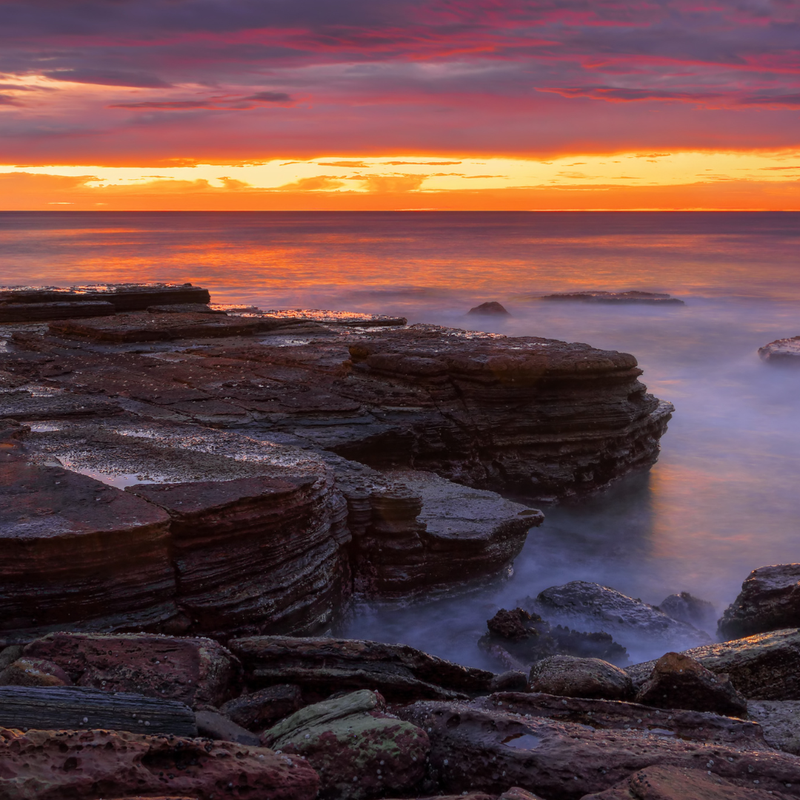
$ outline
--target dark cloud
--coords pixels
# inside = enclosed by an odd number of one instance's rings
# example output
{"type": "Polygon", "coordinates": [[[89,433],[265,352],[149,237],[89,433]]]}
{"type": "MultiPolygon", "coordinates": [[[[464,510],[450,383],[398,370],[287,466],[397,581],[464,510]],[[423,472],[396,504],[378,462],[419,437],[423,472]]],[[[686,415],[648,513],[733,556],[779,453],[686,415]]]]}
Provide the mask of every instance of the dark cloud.
{"type": "Polygon", "coordinates": [[[113,104],[108,107],[112,108],[137,109],[168,110],[214,109],[218,107],[212,101],[146,101],[134,103],[127,103],[113,104]]]}
{"type": "Polygon", "coordinates": [[[245,101],[249,101],[271,103],[288,103],[293,101],[290,95],[284,92],[267,91],[263,91],[241,98],[245,101]]]}
{"type": "Polygon", "coordinates": [[[88,84],[129,87],[140,88],[168,88],[172,85],[153,75],[142,73],[130,73],[114,71],[96,71],[88,69],[63,69],[42,72],[44,76],[54,80],[88,84]]]}
{"type": "Polygon", "coordinates": [[[22,105],[18,100],[18,99],[10,95],[0,94],[0,105],[11,106],[17,106],[22,105]]]}

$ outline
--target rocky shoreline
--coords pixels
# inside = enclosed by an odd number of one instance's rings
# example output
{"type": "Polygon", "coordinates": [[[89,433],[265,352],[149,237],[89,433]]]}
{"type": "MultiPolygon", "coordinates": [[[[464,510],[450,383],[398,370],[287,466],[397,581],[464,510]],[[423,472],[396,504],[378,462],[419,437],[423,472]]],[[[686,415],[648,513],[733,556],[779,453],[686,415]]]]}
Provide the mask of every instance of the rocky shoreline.
{"type": "Polygon", "coordinates": [[[331,630],[353,599],[403,600],[502,576],[544,515],[530,504],[586,495],[654,462],[673,407],[646,393],[634,356],[535,337],[516,338],[419,325],[387,317],[320,311],[267,311],[213,307],[202,288],[159,286],[6,292],[0,295],[0,626],[0,799],[305,798],[369,800],[459,795],[477,800],[792,797],[800,795],[800,629],[800,567],[792,564],[756,569],[722,619],[716,644],[708,604],[677,594],[655,608],[603,586],[577,581],[547,590],[490,619],[481,645],[497,665],[495,672],[459,666],[406,646],[332,638],[331,630]],[[655,662],[629,666],[626,645],[646,636],[666,654],[655,662]]]}

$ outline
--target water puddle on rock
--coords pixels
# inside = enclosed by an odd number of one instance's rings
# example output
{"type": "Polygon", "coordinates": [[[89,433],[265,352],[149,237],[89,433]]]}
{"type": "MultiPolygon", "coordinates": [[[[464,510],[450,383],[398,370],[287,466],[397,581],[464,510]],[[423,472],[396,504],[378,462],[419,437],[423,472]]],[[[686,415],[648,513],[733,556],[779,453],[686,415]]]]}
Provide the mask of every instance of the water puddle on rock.
{"type": "Polygon", "coordinates": [[[514,749],[525,750],[532,750],[539,746],[541,738],[532,734],[524,733],[526,734],[514,734],[506,738],[501,742],[506,746],[514,749]]]}

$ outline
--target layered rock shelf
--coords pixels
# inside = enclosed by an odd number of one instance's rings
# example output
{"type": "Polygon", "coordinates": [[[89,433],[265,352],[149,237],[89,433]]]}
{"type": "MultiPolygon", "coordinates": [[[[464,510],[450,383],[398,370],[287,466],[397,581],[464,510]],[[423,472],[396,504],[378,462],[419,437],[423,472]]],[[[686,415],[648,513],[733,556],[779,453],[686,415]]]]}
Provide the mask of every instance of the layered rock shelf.
{"type": "Polygon", "coordinates": [[[403,599],[478,579],[495,579],[504,574],[543,515],[526,504],[504,500],[498,490],[531,503],[596,491],[632,471],[651,466],[673,408],[646,393],[634,356],[541,338],[516,338],[419,325],[408,327],[401,318],[314,310],[267,311],[210,307],[208,293],[199,287],[158,285],[5,292],[0,301],[15,314],[27,308],[34,316],[0,326],[0,547],[0,637],[11,643],[58,630],[139,631],[211,635],[224,642],[231,636],[320,633],[336,622],[352,596],[403,599]],[[38,305],[113,305],[113,313],[40,322],[38,305]]]}

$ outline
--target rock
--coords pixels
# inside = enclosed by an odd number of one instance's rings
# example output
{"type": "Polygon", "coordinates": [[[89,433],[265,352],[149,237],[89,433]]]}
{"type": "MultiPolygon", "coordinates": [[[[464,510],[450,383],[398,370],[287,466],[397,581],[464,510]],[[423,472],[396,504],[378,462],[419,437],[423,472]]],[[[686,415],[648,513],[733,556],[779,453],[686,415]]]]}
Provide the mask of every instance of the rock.
{"type": "Polygon", "coordinates": [[[627,596],[611,588],[585,581],[573,581],[561,586],[550,587],[539,593],[532,605],[535,610],[549,619],[604,631],[612,635],[624,646],[635,650],[644,641],[654,645],[682,649],[709,642],[711,637],[692,626],[674,619],[653,606],[627,596]]]}
{"type": "Polygon", "coordinates": [[[21,303],[0,302],[0,323],[28,323],[55,320],[107,316],[115,313],[115,306],[108,302],[69,302],[21,303]]]}
{"type": "Polygon", "coordinates": [[[796,563],[761,567],[751,572],[742,585],[742,590],[736,599],[725,611],[719,623],[719,632],[721,636],[730,639],[781,629],[800,626],[800,564],[796,563]]]}
{"type": "Polygon", "coordinates": [[[250,748],[225,742],[211,742],[206,739],[187,739],[106,731],[56,731],[34,730],[27,732],[0,729],[0,762],[3,766],[0,788],[4,800],[61,800],[68,797],[83,799],[182,796],[200,800],[224,797],[257,797],[261,800],[315,800],[319,785],[318,776],[304,760],[279,755],[263,748],[250,748]]]}
{"type": "Polygon", "coordinates": [[[112,693],[77,687],[37,687],[7,686],[0,688],[0,728],[63,730],[104,729],[138,733],[163,734],[192,737],[198,735],[194,715],[185,704],[171,700],[150,698],[139,694],[119,692],[112,693]]]}
{"type": "Polygon", "coordinates": [[[553,656],[535,663],[530,670],[530,689],[535,692],[572,697],[605,699],[612,700],[627,700],[632,698],[633,690],[631,679],[623,670],[605,661],[595,658],[578,658],[570,656],[553,656]]]}
{"type": "MultiPolygon", "coordinates": [[[[399,716],[426,730],[431,743],[430,776],[445,794],[463,791],[504,792],[510,784],[552,798],[567,800],[606,790],[629,777],[632,771],[660,765],[702,770],[741,786],[753,786],[754,776],[763,790],[800,796],[800,759],[763,747],[754,747],[752,737],[743,737],[734,744],[719,742],[710,737],[702,742],[679,739],[669,728],[669,718],[663,728],[644,730],[607,729],[599,725],[570,723],[520,714],[503,706],[490,711],[480,707],[491,700],[486,698],[471,703],[422,701],[397,710],[399,716]]],[[[517,695],[522,702],[531,702],[537,695],[517,695]]],[[[742,729],[758,727],[750,723],[741,722],[742,729]]]]}
{"type": "Polygon", "coordinates": [[[523,671],[509,670],[494,677],[491,682],[489,689],[491,693],[500,692],[524,692],[528,691],[528,675],[523,671]]]}
{"type": "Polygon", "coordinates": [[[215,740],[233,742],[250,746],[260,746],[260,741],[259,737],[251,733],[221,713],[210,708],[204,708],[195,712],[195,719],[199,735],[215,740]]]}
{"type": "Polygon", "coordinates": [[[788,366],[792,366],[800,363],[800,336],[776,340],[758,349],[759,358],[768,363],[788,366]]]}
{"type": "Polygon", "coordinates": [[[686,623],[702,631],[714,631],[716,623],[717,612],[714,606],[710,603],[695,597],[686,591],[666,597],[658,606],[660,610],[675,620],[686,623]]]}
{"type": "Polygon", "coordinates": [[[23,650],[23,645],[11,645],[0,650],[0,672],[21,657],[23,650]]]}
{"type": "MultiPolygon", "coordinates": [[[[697,660],[702,666],[718,675],[727,673],[735,689],[749,700],[800,700],[800,629],[788,629],[753,636],[722,643],[703,646],[688,650],[683,653],[697,660]]],[[[648,661],[626,668],[637,690],[648,679],[655,665],[656,661],[648,661]]]]}
{"type": "Polygon", "coordinates": [[[469,310],[468,314],[473,315],[500,316],[510,316],[510,313],[498,302],[492,301],[490,302],[485,302],[469,310]]]}
{"type": "Polygon", "coordinates": [[[363,690],[306,707],[264,733],[264,740],[275,750],[304,756],[317,771],[321,778],[320,800],[328,798],[370,798],[383,796],[388,789],[404,794],[413,789],[423,779],[429,748],[428,737],[419,727],[382,714],[383,700],[375,691],[363,690]]]}
{"type": "Polygon", "coordinates": [[[26,461],[13,451],[5,450],[0,453],[0,635],[20,641],[71,623],[85,628],[156,627],[178,614],[174,599],[174,573],[169,562],[168,541],[169,518],[164,511],[136,497],[88,477],[56,466],[39,466],[26,461]]]}
{"type": "Polygon", "coordinates": [[[800,700],[787,700],[785,701],[750,701],[747,705],[747,712],[748,718],[758,723],[762,728],[765,739],[769,745],[776,748],[795,755],[800,755],[800,700]]]}
{"type": "Polygon", "coordinates": [[[246,683],[253,688],[289,683],[301,686],[304,696],[323,698],[335,692],[350,689],[375,689],[391,701],[406,701],[421,698],[455,698],[487,692],[494,675],[490,672],[461,666],[435,657],[405,645],[393,645],[369,641],[325,638],[304,638],[265,636],[230,640],[229,647],[244,665],[246,683]]]}
{"type": "Polygon", "coordinates": [[[171,304],[147,306],[146,311],[151,314],[166,313],[177,313],[181,314],[192,313],[199,313],[219,315],[227,315],[225,311],[211,308],[210,306],[199,303],[183,303],[179,304],[171,304]]]}
{"type": "Polygon", "coordinates": [[[656,662],[650,677],[639,689],[636,696],[637,702],[662,708],[679,708],[700,711],[707,711],[728,716],[744,716],[747,712],[747,702],[734,688],[726,674],[717,675],[706,669],[695,659],[681,653],[667,653],[656,662]]]}
{"type": "Polygon", "coordinates": [[[24,657],[47,659],[65,671],[75,684],[111,692],[133,692],[151,697],[179,701],[193,707],[202,704],[217,705],[229,697],[237,677],[238,665],[230,652],[216,642],[206,638],[181,638],[142,634],[123,634],[113,635],[54,633],[25,646],[24,657]]]}
{"type": "Polygon", "coordinates": [[[684,305],[684,301],[664,293],[637,291],[614,292],[602,291],[578,291],[580,292],[562,293],[542,296],[538,299],[546,301],[622,304],[673,305],[684,305]]]}
{"type": "Polygon", "coordinates": [[[537,692],[521,693],[504,692],[473,700],[470,704],[473,708],[519,715],[524,718],[541,718],[587,726],[598,731],[638,731],[643,736],[658,736],[702,743],[714,742],[740,748],[760,750],[767,746],[762,728],[757,723],[710,713],[676,709],[662,710],[632,702],[556,696],[537,692]]]}
{"type": "Polygon", "coordinates": [[[579,657],[600,658],[619,665],[628,664],[627,650],[614,642],[610,635],[605,633],[583,633],[561,626],[552,626],[538,615],[519,608],[511,610],[501,609],[487,623],[490,632],[479,640],[479,646],[493,655],[506,665],[516,664],[521,667],[555,655],[573,655],[579,657]]]}
{"type": "Polygon", "coordinates": [[[17,686],[37,686],[41,687],[56,686],[69,686],[72,682],[67,674],[57,665],[44,659],[26,658],[21,658],[13,662],[0,673],[0,686],[12,685],[17,686]]]}
{"type": "Polygon", "coordinates": [[[769,790],[764,790],[743,781],[737,784],[710,773],[706,770],[667,766],[654,766],[640,771],[629,777],[610,789],[596,794],[587,795],[581,800],[773,800],[787,795],[769,790]]]}
{"type": "Polygon", "coordinates": [[[301,708],[303,704],[301,691],[298,686],[290,684],[279,684],[240,696],[227,702],[220,707],[220,711],[236,723],[248,730],[255,731],[262,731],[284,717],[288,716],[301,708]]]}

